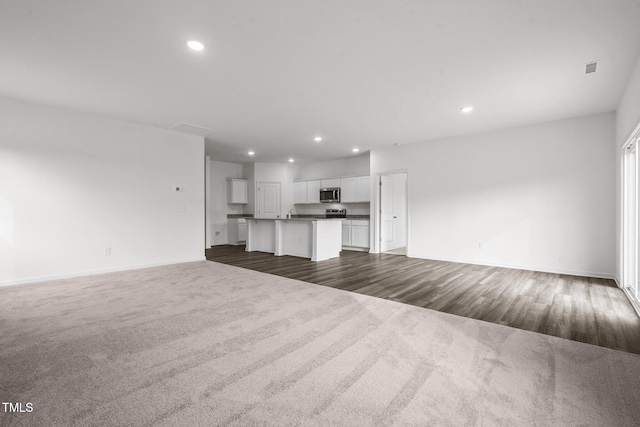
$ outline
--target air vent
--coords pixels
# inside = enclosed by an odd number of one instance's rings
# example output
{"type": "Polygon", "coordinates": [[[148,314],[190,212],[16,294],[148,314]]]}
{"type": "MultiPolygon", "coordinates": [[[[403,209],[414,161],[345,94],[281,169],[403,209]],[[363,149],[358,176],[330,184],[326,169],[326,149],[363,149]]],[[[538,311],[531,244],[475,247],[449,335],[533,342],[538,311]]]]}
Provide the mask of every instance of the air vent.
{"type": "Polygon", "coordinates": [[[595,73],[596,72],[597,64],[598,64],[596,60],[595,62],[591,62],[586,64],[585,67],[585,74],[595,73]]]}
{"type": "Polygon", "coordinates": [[[211,129],[207,128],[182,122],[171,127],[170,129],[179,132],[196,135],[203,136],[211,129]]]}

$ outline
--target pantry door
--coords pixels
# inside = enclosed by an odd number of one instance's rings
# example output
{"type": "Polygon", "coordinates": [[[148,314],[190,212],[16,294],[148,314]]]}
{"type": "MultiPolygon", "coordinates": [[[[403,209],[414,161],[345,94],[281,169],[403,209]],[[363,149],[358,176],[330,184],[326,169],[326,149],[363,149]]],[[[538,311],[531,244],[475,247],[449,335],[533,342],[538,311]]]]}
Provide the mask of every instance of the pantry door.
{"type": "Polygon", "coordinates": [[[278,182],[257,182],[257,197],[258,199],[256,217],[260,218],[279,219],[281,214],[280,209],[280,196],[281,184],[278,182]]]}

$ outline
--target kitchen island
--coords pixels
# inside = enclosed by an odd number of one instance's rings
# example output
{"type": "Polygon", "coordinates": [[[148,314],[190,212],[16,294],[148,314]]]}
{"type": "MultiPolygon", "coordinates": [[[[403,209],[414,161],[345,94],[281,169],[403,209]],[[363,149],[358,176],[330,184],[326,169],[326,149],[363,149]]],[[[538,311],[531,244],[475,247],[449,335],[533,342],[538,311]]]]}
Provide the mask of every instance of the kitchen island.
{"type": "Polygon", "coordinates": [[[314,261],[321,261],[339,257],[342,245],[342,218],[304,218],[282,219],[268,219],[252,218],[247,220],[247,231],[246,252],[259,251],[272,253],[276,256],[288,255],[308,258],[314,261]]]}

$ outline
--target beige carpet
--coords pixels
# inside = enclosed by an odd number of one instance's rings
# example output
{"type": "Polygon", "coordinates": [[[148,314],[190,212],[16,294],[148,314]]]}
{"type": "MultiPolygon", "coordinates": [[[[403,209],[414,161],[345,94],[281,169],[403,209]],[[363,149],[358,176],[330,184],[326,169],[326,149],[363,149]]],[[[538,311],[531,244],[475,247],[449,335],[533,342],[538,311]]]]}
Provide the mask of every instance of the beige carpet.
{"type": "Polygon", "coordinates": [[[293,425],[314,426],[463,425],[548,426],[579,425],[608,426],[637,426],[640,422],[640,356],[492,324],[220,264],[206,261],[29,285],[0,288],[0,401],[33,403],[33,413],[3,413],[0,406],[0,424],[14,426],[102,426],[293,425]]]}

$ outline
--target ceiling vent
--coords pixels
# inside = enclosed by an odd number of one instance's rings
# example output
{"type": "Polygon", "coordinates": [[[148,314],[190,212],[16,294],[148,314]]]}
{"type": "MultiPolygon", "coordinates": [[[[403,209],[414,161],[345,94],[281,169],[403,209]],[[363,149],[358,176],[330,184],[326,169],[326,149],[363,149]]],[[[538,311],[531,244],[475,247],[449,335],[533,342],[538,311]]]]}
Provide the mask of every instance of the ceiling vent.
{"type": "Polygon", "coordinates": [[[588,63],[585,66],[585,74],[595,73],[596,71],[597,66],[598,62],[596,61],[588,63]]]}
{"type": "Polygon", "coordinates": [[[171,127],[170,129],[178,132],[196,135],[203,136],[211,129],[207,128],[182,122],[171,127]]]}

